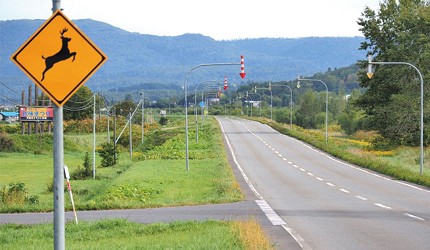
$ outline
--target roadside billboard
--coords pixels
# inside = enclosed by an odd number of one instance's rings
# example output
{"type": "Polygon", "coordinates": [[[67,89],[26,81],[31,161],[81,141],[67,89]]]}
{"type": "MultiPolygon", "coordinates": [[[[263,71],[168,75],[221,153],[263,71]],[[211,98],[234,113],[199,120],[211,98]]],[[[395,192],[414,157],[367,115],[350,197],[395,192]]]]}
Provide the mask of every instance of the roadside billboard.
{"type": "Polygon", "coordinates": [[[20,117],[20,121],[53,121],[53,113],[54,115],[53,107],[20,107],[19,109],[20,117]]]}

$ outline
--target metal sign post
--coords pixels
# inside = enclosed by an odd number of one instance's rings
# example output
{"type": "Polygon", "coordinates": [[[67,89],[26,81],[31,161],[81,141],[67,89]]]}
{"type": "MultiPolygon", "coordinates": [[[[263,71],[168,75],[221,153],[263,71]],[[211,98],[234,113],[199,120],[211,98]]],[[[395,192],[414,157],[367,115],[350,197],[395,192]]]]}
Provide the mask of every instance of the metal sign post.
{"type": "Polygon", "coordinates": [[[53,15],[11,56],[11,60],[54,102],[54,134],[53,138],[54,142],[53,149],[54,171],[54,249],[65,249],[65,222],[64,199],[64,171],[63,173],[64,159],[63,122],[63,106],[96,70],[107,60],[107,56],[80,31],[61,11],[61,0],[53,0],[53,15]],[[62,45],[60,50],[54,45],[62,45]],[[73,49],[69,48],[69,43],[73,45],[73,49]]]}

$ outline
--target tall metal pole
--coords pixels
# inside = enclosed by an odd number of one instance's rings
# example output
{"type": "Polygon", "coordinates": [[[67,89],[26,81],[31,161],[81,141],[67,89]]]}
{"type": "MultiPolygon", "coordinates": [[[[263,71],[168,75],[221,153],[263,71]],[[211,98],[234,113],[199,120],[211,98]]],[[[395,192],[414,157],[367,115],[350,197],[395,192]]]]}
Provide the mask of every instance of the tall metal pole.
{"type": "Polygon", "coordinates": [[[129,116],[129,146],[130,154],[130,158],[132,158],[132,114],[130,111],[129,116]]]}
{"type": "MultiPolygon", "coordinates": [[[[216,80],[206,80],[208,81],[203,81],[196,85],[194,93],[195,105],[195,115],[196,131],[196,143],[198,143],[198,131],[199,133],[198,127],[198,123],[197,112],[198,108],[197,101],[197,89],[199,86],[201,84],[209,82],[220,82],[216,80]]],[[[203,95],[203,91],[202,89],[202,93],[203,95]]],[[[203,97],[202,98],[203,100],[203,97]]]]}
{"type": "Polygon", "coordinates": [[[96,153],[95,155],[96,147],[96,95],[94,92],[93,101],[93,162],[92,167],[93,175],[93,179],[95,179],[96,171],[96,153]]]}
{"type": "Polygon", "coordinates": [[[298,88],[300,85],[300,81],[314,81],[322,83],[325,86],[326,90],[326,99],[325,116],[325,142],[328,143],[328,88],[326,84],[326,83],[321,80],[315,79],[305,79],[298,77],[298,88]]]}
{"type": "MultiPolygon", "coordinates": [[[[54,249],[56,250],[65,249],[65,222],[64,199],[64,172],[63,168],[64,164],[64,152],[63,129],[63,107],[58,105],[54,104],[54,134],[53,138],[54,142],[54,147],[53,149],[54,153],[53,157],[54,163],[54,249]]],[[[61,9],[61,0],[53,0],[53,6],[52,10],[54,14],[54,12],[61,9]]]]}
{"type": "Polygon", "coordinates": [[[201,67],[216,66],[240,65],[242,64],[240,63],[212,63],[210,64],[201,64],[194,67],[190,69],[186,77],[184,82],[184,86],[185,98],[184,97],[185,105],[185,125],[186,145],[186,151],[185,149],[186,157],[186,171],[189,171],[189,149],[188,130],[188,102],[187,98],[188,92],[188,79],[192,72],[196,69],[201,67]]]}
{"type": "Polygon", "coordinates": [[[143,91],[140,95],[142,96],[142,100],[141,100],[142,102],[141,107],[142,111],[142,115],[141,124],[142,124],[141,128],[142,144],[144,143],[144,93],[143,91]]]}
{"type": "Polygon", "coordinates": [[[368,57],[369,68],[368,69],[368,76],[370,79],[373,75],[373,73],[371,65],[407,65],[415,69],[417,72],[420,78],[420,175],[424,175],[423,174],[424,149],[423,140],[424,135],[423,131],[424,125],[423,116],[424,118],[424,86],[422,73],[420,71],[416,66],[410,63],[406,62],[374,62],[372,61],[372,57],[370,54],[368,57]]]}
{"type": "Polygon", "coordinates": [[[257,88],[255,85],[255,93],[258,93],[256,92],[258,89],[262,89],[269,90],[271,94],[271,102],[270,107],[271,105],[270,110],[271,114],[270,115],[270,119],[273,120],[273,97],[271,88],[257,88]]]}
{"type": "Polygon", "coordinates": [[[115,151],[114,156],[114,162],[116,165],[117,159],[117,149],[116,151],[117,147],[116,134],[116,120],[117,116],[116,113],[116,109],[114,109],[114,133],[113,131],[114,135],[113,134],[114,138],[114,153],[115,151]]]}

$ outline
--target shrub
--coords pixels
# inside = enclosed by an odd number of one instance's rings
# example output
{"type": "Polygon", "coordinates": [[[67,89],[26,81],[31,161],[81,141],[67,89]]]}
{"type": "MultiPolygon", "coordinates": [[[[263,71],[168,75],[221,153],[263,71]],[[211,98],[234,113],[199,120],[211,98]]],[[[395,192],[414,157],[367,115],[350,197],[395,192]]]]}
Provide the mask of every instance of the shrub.
{"type": "Polygon", "coordinates": [[[20,182],[15,183],[14,181],[7,186],[6,185],[2,188],[1,192],[0,201],[5,204],[8,205],[24,205],[24,203],[34,204],[38,204],[38,198],[39,197],[35,196],[26,197],[27,191],[25,187],[25,184],[20,182]]]}
{"type": "Polygon", "coordinates": [[[14,146],[14,141],[10,138],[9,138],[7,134],[1,133],[0,134],[0,151],[6,152],[10,152],[14,151],[15,145],[14,146]]]}
{"type": "Polygon", "coordinates": [[[101,149],[98,151],[101,158],[102,158],[101,163],[101,164],[103,167],[107,167],[115,165],[116,163],[115,155],[118,155],[119,152],[115,147],[113,143],[105,143],[101,145],[101,149]]]}
{"type": "Polygon", "coordinates": [[[77,180],[81,180],[91,178],[93,174],[92,170],[91,161],[90,161],[88,152],[87,151],[84,157],[83,167],[82,169],[79,165],[77,170],[71,174],[71,178],[77,180]]]}
{"type": "Polygon", "coordinates": [[[168,123],[168,118],[164,117],[166,116],[161,116],[160,121],[159,119],[159,124],[163,126],[167,125],[168,123]]]}

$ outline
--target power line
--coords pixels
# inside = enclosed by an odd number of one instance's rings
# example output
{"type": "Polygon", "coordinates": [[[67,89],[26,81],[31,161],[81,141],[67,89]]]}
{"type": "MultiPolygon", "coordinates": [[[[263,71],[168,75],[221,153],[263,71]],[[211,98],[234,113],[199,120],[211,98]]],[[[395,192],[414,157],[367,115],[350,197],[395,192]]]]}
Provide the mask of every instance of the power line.
{"type": "Polygon", "coordinates": [[[6,99],[16,106],[17,106],[21,105],[19,104],[5,96],[1,94],[0,95],[0,96],[6,99]]]}
{"type": "Polygon", "coordinates": [[[0,84],[4,86],[13,92],[19,95],[21,94],[15,90],[14,90],[2,82],[0,82],[0,84]]]}

